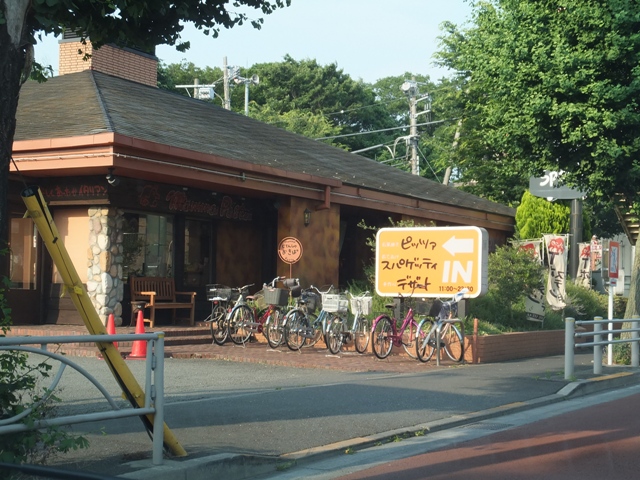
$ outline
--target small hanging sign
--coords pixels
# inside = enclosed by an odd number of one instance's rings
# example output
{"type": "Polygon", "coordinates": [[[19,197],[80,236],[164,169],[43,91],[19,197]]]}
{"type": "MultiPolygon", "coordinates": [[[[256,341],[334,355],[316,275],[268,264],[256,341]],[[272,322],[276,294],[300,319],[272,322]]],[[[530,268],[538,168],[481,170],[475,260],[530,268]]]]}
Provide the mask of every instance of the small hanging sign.
{"type": "Polygon", "coordinates": [[[281,240],[278,249],[278,253],[279,257],[284,263],[291,264],[297,263],[301,258],[303,253],[303,249],[301,243],[297,238],[293,237],[286,237],[281,240]]]}

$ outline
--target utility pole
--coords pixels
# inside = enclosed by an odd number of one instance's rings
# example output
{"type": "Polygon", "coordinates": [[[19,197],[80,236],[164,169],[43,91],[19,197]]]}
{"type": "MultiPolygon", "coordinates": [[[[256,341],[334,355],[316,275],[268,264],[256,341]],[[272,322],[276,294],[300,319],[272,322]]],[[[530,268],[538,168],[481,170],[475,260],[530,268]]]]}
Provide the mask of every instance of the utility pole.
{"type": "Polygon", "coordinates": [[[224,95],[224,103],[223,107],[228,110],[232,109],[231,108],[230,101],[230,96],[229,81],[230,81],[228,68],[227,63],[227,58],[226,55],[223,59],[223,73],[224,95]]]}
{"type": "Polygon", "coordinates": [[[408,97],[410,106],[410,133],[407,144],[411,150],[410,157],[411,173],[414,175],[419,175],[417,143],[417,102],[416,98],[417,94],[417,83],[414,77],[409,81],[405,81],[400,88],[408,97]]]}
{"type": "Polygon", "coordinates": [[[413,175],[420,175],[418,160],[418,145],[417,122],[417,99],[416,101],[417,86],[414,79],[412,79],[414,87],[411,89],[410,104],[410,136],[411,158],[410,162],[411,166],[411,171],[413,175]]]}
{"type": "Polygon", "coordinates": [[[417,130],[417,116],[424,113],[430,113],[430,102],[428,108],[425,108],[425,111],[418,114],[417,109],[417,103],[423,100],[430,101],[430,97],[428,94],[418,98],[418,83],[413,76],[410,81],[405,81],[400,88],[408,97],[410,106],[410,134],[407,143],[411,151],[410,157],[411,171],[412,175],[420,175],[418,157],[418,144],[419,136],[417,130]]]}

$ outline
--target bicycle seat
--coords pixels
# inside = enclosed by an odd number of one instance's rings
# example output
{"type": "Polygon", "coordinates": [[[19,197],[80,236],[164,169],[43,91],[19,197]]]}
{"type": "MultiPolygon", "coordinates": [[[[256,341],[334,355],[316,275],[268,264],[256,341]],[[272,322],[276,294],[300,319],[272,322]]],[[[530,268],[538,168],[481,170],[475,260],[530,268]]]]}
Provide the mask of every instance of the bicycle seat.
{"type": "Polygon", "coordinates": [[[396,304],[392,303],[388,303],[390,304],[385,304],[385,308],[390,309],[394,309],[396,308],[396,304]]]}

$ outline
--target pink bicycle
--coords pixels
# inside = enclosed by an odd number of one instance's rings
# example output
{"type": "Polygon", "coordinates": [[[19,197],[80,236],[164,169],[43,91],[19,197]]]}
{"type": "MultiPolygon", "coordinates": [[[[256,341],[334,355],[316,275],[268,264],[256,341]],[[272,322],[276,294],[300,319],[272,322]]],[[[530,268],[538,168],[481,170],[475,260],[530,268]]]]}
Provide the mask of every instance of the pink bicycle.
{"type": "MultiPolygon", "coordinates": [[[[380,315],[374,319],[372,326],[371,335],[372,348],[373,352],[379,359],[383,359],[389,356],[393,346],[402,346],[407,354],[412,358],[416,359],[416,335],[418,331],[418,324],[414,318],[414,311],[413,307],[409,306],[401,326],[398,330],[397,326],[398,320],[392,316],[385,314],[380,315]]],[[[396,308],[396,304],[387,304],[385,307],[392,310],[396,308]]],[[[413,288],[425,288],[421,285],[417,285],[413,288]]],[[[407,298],[411,296],[404,297],[400,296],[400,299],[407,298]]]]}

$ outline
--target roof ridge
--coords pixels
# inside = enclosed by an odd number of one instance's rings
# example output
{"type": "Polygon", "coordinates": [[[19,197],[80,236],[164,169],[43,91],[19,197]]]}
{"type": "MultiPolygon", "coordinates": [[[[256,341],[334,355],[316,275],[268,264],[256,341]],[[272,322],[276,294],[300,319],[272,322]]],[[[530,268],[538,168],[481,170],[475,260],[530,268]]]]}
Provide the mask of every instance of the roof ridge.
{"type": "Polygon", "coordinates": [[[93,86],[96,92],[98,100],[98,104],[100,108],[105,119],[105,122],[109,131],[115,132],[114,124],[106,106],[106,102],[104,98],[101,90],[96,81],[95,76],[95,71],[90,69],[90,78],[93,86]]]}

